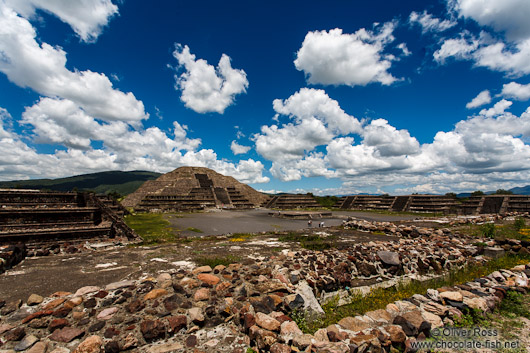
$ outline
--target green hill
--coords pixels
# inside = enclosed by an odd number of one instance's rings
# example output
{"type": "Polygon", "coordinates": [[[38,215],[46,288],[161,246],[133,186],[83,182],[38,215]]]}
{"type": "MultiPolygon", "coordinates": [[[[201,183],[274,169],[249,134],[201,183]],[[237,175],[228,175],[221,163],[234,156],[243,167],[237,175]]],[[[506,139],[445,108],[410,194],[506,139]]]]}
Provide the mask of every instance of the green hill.
{"type": "Polygon", "coordinates": [[[103,193],[116,192],[123,196],[133,192],[138,188],[146,181],[158,178],[162,174],[158,173],[145,171],[132,171],[128,172],[116,171],[109,171],[55,179],[40,179],[12,181],[0,181],[0,188],[42,189],[58,191],[85,190],[93,191],[97,193],[103,193]]]}

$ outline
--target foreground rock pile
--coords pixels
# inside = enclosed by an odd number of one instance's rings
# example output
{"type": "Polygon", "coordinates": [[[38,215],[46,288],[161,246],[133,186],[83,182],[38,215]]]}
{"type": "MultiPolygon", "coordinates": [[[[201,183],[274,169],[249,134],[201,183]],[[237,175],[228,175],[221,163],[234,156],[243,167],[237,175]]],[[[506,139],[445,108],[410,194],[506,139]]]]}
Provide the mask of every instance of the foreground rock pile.
{"type": "Polygon", "coordinates": [[[415,340],[421,340],[430,335],[431,329],[453,324],[453,320],[469,307],[490,312],[506,294],[507,290],[527,291],[530,266],[519,266],[511,270],[502,270],[460,286],[429,290],[426,296],[416,295],[406,300],[387,305],[386,309],[369,312],[362,316],[344,318],[336,324],[319,330],[313,335],[304,334],[290,317],[293,308],[301,308],[306,304],[318,305],[302,285],[294,294],[280,281],[270,280],[266,273],[253,278],[246,274],[241,264],[233,264],[227,267],[221,265],[212,270],[208,265],[188,271],[182,270],[173,275],[165,273],[142,281],[126,281],[109,284],[104,288],[84,287],[73,293],[57,292],[47,299],[33,294],[25,304],[0,302],[2,318],[0,322],[1,352],[62,353],[117,352],[134,349],[144,352],[245,352],[250,345],[261,352],[341,352],[390,351],[390,347],[409,350],[415,340]]]}
{"type": "Polygon", "coordinates": [[[473,245],[474,241],[442,235],[433,235],[428,238],[407,239],[403,238],[393,242],[384,242],[380,241],[357,245],[341,251],[329,251],[319,252],[303,251],[296,253],[289,253],[281,268],[274,272],[290,280],[293,275],[303,277],[314,290],[316,295],[320,296],[323,292],[331,292],[342,288],[355,286],[367,282],[380,281],[403,275],[415,276],[433,272],[438,273],[464,265],[470,258],[479,255],[479,248],[473,245]]]}

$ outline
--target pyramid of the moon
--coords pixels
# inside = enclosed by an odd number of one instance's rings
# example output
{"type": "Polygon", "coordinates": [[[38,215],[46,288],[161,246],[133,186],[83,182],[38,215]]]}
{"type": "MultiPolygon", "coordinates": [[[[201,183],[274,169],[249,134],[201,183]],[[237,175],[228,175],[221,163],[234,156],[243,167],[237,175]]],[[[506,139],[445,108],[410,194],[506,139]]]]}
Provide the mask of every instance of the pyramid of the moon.
{"type": "Polygon", "coordinates": [[[199,167],[180,167],[153,180],[147,181],[136,191],[125,198],[121,203],[127,207],[132,207],[137,211],[172,211],[202,209],[213,207],[244,208],[250,208],[260,206],[268,201],[269,196],[261,193],[249,186],[239,182],[233,177],[225,176],[207,168],[199,167]]]}

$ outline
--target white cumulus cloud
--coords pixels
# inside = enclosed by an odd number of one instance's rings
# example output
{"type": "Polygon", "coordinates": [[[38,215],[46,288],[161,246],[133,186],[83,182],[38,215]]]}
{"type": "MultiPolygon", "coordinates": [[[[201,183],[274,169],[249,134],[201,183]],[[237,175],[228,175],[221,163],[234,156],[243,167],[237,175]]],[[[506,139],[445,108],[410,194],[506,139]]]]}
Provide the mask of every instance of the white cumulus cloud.
{"type": "Polygon", "coordinates": [[[366,126],[362,134],[364,139],[363,143],[367,146],[374,147],[379,156],[384,157],[391,157],[417,154],[419,151],[419,144],[417,140],[411,136],[407,130],[398,130],[394,127],[388,124],[388,121],[381,119],[376,119],[366,126]]]}
{"type": "Polygon", "coordinates": [[[262,175],[264,167],[262,163],[251,159],[243,160],[236,164],[219,158],[212,149],[198,149],[202,140],[189,138],[185,127],[174,121],[172,130],[169,134],[156,127],[144,129],[140,127],[135,128],[122,121],[102,122],[88,115],[84,110],[68,100],[42,98],[34,105],[25,109],[21,123],[32,129],[32,137],[35,142],[66,146],[66,151],[58,150],[51,154],[39,153],[28,145],[16,134],[5,128],[9,116],[5,109],[0,109],[3,125],[0,129],[0,148],[11,146],[0,159],[0,176],[4,179],[25,179],[29,177],[60,177],[92,172],[110,170],[151,170],[161,172],[167,172],[181,166],[198,166],[207,167],[249,183],[268,182],[268,178],[262,175]],[[101,142],[102,148],[93,148],[95,140],[101,142]]]}
{"type": "Polygon", "coordinates": [[[469,33],[465,33],[459,38],[449,39],[445,40],[440,48],[434,52],[433,56],[436,61],[442,64],[445,63],[446,59],[453,57],[456,59],[464,60],[471,59],[473,54],[478,47],[479,43],[475,38],[469,38],[469,33]]]}
{"type": "Polygon", "coordinates": [[[502,100],[496,103],[493,107],[488,109],[484,109],[479,112],[480,115],[483,115],[489,117],[496,116],[500,115],[504,113],[506,109],[508,109],[513,103],[504,99],[502,99],[502,100]]]}
{"type": "Polygon", "coordinates": [[[238,144],[235,140],[233,140],[230,147],[234,155],[245,154],[249,152],[251,148],[250,146],[246,146],[238,144]]]}
{"type": "Polygon", "coordinates": [[[514,99],[522,101],[530,100],[530,84],[523,85],[516,82],[512,82],[503,85],[502,91],[501,95],[505,97],[514,99]]]}
{"type": "Polygon", "coordinates": [[[469,102],[466,105],[466,109],[471,109],[479,107],[483,105],[488,104],[491,102],[491,95],[489,91],[490,90],[486,90],[482,91],[474,98],[469,102]]]}
{"type": "Polygon", "coordinates": [[[530,2],[526,0],[454,0],[450,2],[450,7],[458,12],[460,16],[473,19],[482,26],[488,26],[499,32],[505,32],[508,40],[518,40],[530,38],[530,6],[530,2]]]}
{"type": "Polygon", "coordinates": [[[230,56],[223,54],[216,68],[203,59],[196,59],[195,55],[191,53],[189,47],[176,44],[176,48],[173,54],[179,63],[179,67],[183,68],[185,72],[175,76],[177,89],[182,91],[181,99],[185,106],[199,113],[217,112],[223,114],[226,108],[234,103],[235,96],[242,93],[245,93],[249,83],[248,82],[245,71],[232,68],[230,56]]]}
{"type": "Polygon", "coordinates": [[[399,130],[389,125],[385,119],[376,119],[367,124],[345,113],[336,101],[332,99],[322,90],[304,88],[285,100],[274,100],[273,105],[276,114],[288,116],[292,121],[282,125],[262,126],[261,133],[253,135],[257,152],[272,162],[271,174],[284,181],[296,180],[310,176],[323,176],[329,178],[344,175],[358,175],[369,171],[394,170],[406,168],[408,155],[418,154],[421,150],[418,141],[405,130],[399,130]],[[316,151],[317,146],[325,146],[326,154],[316,151]],[[352,134],[361,137],[360,144],[354,145],[355,139],[352,134]]]}
{"type": "MultiPolygon", "coordinates": [[[[208,167],[247,183],[260,183],[270,181],[262,174],[264,167],[261,162],[250,159],[235,163],[222,159],[211,149],[199,149],[201,140],[188,137],[187,127],[174,120],[171,132],[162,131],[157,127],[144,128],[141,121],[150,117],[144,110],[144,105],[131,93],[124,93],[116,89],[105,74],[89,71],[70,70],[66,68],[66,53],[61,47],[54,47],[38,38],[35,29],[28,20],[38,8],[52,13],[71,26],[84,41],[91,41],[95,39],[112,14],[118,9],[107,0],[61,1],[57,0],[43,1],[34,0],[8,1],[0,0],[0,69],[10,81],[21,87],[28,87],[43,96],[34,104],[26,108],[19,123],[29,135],[23,137],[14,131],[9,113],[0,107],[0,179],[54,178],[107,170],[149,170],[165,172],[184,165],[208,167]],[[37,143],[50,144],[58,149],[50,153],[41,153],[28,144],[27,140],[37,143]]],[[[229,94],[237,90],[237,71],[231,69],[228,57],[221,59],[219,70],[228,79],[223,84],[223,92],[229,94]]]]}
{"type": "Polygon", "coordinates": [[[443,64],[447,58],[452,57],[458,60],[472,60],[475,66],[487,68],[494,71],[504,72],[507,76],[519,77],[530,73],[530,20],[530,3],[526,0],[450,0],[449,9],[461,17],[472,19],[478,23],[483,28],[478,38],[465,31],[461,33],[460,38],[454,38],[446,39],[442,44],[441,48],[434,53],[435,60],[443,64]]]}
{"type": "Polygon", "coordinates": [[[36,39],[36,32],[27,19],[21,17],[4,3],[0,1],[0,52],[2,56],[0,63],[0,71],[7,75],[10,81],[21,87],[28,87],[40,94],[51,97],[59,97],[70,100],[81,107],[90,115],[109,121],[117,120],[135,122],[148,118],[149,115],[145,113],[143,103],[135,98],[132,93],[124,93],[114,88],[108,77],[103,74],[90,71],[71,71],[66,68],[66,53],[59,47],[54,47],[44,42],[40,44],[36,39]]]}
{"type": "Polygon", "coordinates": [[[88,42],[96,40],[112,16],[118,13],[118,7],[109,0],[9,0],[5,0],[7,5],[21,15],[27,18],[31,18],[35,16],[36,9],[40,9],[53,14],[66,23],[76,32],[83,41],[88,42]]]}
{"type": "Polygon", "coordinates": [[[410,13],[409,20],[410,24],[416,24],[420,25],[422,29],[422,33],[433,32],[442,32],[447,30],[455,26],[457,22],[449,19],[441,20],[435,17],[434,17],[425,10],[424,9],[423,13],[419,13],[414,11],[410,13]]]}
{"type": "Polygon", "coordinates": [[[353,192],[390,188],[390,192],[435,192],[440,193],[481,189],[489,190],[493,184],[497,187],[510,186],[527,179],[527,174],[530,169],[530,146],[524,142],[530,137],[530,106],[521,116],[516,116],[507,111],[513,102],[505,100],[498,101],[491,109],[483,109],[479,114],[458,122],[452,131],[438,131],[431,141],[422,144],[406,130],[399,130],[384,119],[365,121],[352,120],[354,124],[336,124],[337,120],[329,118],[338,116],[354,118],[341,110],[337,102],[331,99],[321,90],[303,89],[284,100],[276,100],[273,105],[277,116],[288,116],[290,121],[282,125],[262,126],[261,132],[253,136],[257,152],[272,163],[270,174],[283,181],[293,181],[308,177],[340,178],[344,183],[340,188],[325,190],[342,194],[353,192]],[[327,110],[322,107],[328,104],[336,104],[339,109],[327,110]],[[331,126],[330,121],[335,121],[335,126],[331,126]],[[331,110],[339,113],[329,114],[331,110]]]}
{"type": "Polygon", "coordinates": [[[337,101],[333,100],[322,90],[303,88],[285,100],[274,100],[273,107],[276,113],[289,117],[291,122],[281,125],[262,126],[261,133],[253,135],[257,152],[268,159],[277,162],[283,162],[301,159],[308,153],[313,151],[315,147],[329,143],[338,134],[361,133],[361,124],[356,118],[345,113],[339,106],[337,101]]]}
{"type": "Polygon", "coordinates": [[[312,84],[362,86],[375,82],[385,85],[389,85],[398,80],[388,72],[394,58],[383,53],[385,46],[394,40],[393,33],[396,23],[388,22],[378,27],[373,32],[363,28],[352,34],[346,34],[339,28],[328,31],[318,31],[308,32],[294,62],[296,68],[305,73],[308,82],[312,84]]]}

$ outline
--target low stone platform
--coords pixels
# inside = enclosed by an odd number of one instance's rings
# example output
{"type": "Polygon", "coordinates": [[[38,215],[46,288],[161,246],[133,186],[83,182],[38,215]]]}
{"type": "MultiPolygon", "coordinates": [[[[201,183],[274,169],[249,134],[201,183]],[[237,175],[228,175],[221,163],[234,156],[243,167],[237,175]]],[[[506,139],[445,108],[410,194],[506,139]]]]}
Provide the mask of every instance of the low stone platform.
{"type": "Polygon", "coordinates": [[[306,219],[310,220],[311,219],[332,218],[333,216],[332,212],[328,211],[280,211],[276,212],[268,212],[269,216],[282,218],[295,219],[306,219]]]}

